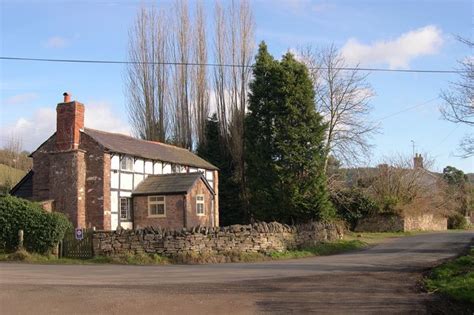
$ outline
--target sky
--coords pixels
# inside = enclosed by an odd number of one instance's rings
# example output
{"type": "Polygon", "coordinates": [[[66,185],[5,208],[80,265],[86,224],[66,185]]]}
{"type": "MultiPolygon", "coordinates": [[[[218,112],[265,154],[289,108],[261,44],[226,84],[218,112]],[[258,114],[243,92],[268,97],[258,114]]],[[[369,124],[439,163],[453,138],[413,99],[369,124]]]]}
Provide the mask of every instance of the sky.
{"type": "MultiPolygon", "coordinates": [[[[287,51],[306,46],[323,47],[333,44],[340,49],[348,64],[389,69],[420,69],[451,70],[459,66],[456,62],[474,54],[455,39],[457,35],[472,39],[474,6],[472,1],[451,0],[411,1],[404,0],[342,1],[280,0],[252,0],[251,4],[256,22],[256,42],[264,40],[275,57],[279,57],[287,51]]],[[[0,60],[0,148],[13,135],[20,137],[26,150],[33,150],[55,130],[55,107],[62,99],[62,92],[67,91],[86,106],[86,126],[112,132],[131,133],[125,104],[124,65],[97,64],[47,63],[0,60]]],[[[128,33],[139,7],[145,5],[170,6],[170,1],[149,1],[103,0],[92,1],[44,0],[1,0],[1,56],[41,58],[76,59],[126,60],[128,33]]],[[[463,136],[472,131],[466,126],[453,124],[442,119],[439,109],[441,102],[439,98],[440,91],[449,87],[449,82],[458,80],[456,74],[368,72],[368,80],[376,94],[369,102],[373,108],[370,118],[380,124],[380,132],[370,140],[373,149],[369,163],[375,165],[388,156],[401,154],[408,156],[412,154],[412,139],[415,143],[416,151],[428,155],[436,161],[431,170],[440,171],[448,164],[468,172],[474,172],[474,160],[457,158],[457,147],[463,136]]],[[[211,21],[213,1],[205,1],[206,14],[211,21]]]]}

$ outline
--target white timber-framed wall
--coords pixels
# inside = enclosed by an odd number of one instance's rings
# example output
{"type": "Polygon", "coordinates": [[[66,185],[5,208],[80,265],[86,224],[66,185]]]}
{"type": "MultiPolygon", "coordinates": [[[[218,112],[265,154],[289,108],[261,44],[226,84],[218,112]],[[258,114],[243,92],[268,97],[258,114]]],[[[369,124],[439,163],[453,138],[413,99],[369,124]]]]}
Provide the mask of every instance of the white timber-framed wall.
{"type": "MultiPolygon", "coordinates": [[[[110,190],[111,194],[110,198],[111,212],[111,230],[116,230],[119,226],[125,229],[133,229],[133,202],[131,202],[131,197],[133,189],[142,181],[150,175],[155,175],[179,173],[185,173],[202,172],[209,184],[215,190],[214,175],[214,170],[210,170],[156,160],[152,160],[134,156],[116,153],[111,153],[110,173],[110,190]],[[127,219],[121,216],[121,198],[129,198],[129,214],[127,219]],[[122,159],[131,158],[133,162],[132,168],[127,170],[122,167],[122,159]]],[[[211,214],[215,213],[214,204],[211,214]]]]}

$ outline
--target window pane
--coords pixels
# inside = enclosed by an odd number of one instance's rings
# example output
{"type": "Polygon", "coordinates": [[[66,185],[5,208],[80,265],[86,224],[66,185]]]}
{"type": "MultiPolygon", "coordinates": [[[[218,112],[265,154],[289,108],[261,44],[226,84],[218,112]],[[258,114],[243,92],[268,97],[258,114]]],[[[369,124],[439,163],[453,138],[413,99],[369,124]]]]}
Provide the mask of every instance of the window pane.
{"type": "Polygon", "coordinates": [[[129,198],[120,198],[120,215],[121,219],[129,219],[130,217],[130,202],[129,198]]]}

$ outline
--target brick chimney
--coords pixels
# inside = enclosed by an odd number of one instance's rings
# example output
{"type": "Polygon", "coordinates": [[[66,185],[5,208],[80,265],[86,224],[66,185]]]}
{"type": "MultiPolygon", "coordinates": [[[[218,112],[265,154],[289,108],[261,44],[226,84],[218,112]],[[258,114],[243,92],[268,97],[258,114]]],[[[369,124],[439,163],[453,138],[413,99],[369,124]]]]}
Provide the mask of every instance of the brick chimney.
{"type": "Polygon", "coordinates": [[[76,101],[71,101],[70,95],[66,92],[63,93],[64,101],[58,104],[56,109],[57,113],[56,145],[56,149],[59,151],[69,151],[79,149],[80,132],[84,127],[84,105],[76,101]]]}
{"type": "Polygon", "coordinates": [[[414,169],[421,168],[425,167],[423,165],[423,157],[419,154],[415,153],[415,156],[413,160],[414,160],[414,169]]]}

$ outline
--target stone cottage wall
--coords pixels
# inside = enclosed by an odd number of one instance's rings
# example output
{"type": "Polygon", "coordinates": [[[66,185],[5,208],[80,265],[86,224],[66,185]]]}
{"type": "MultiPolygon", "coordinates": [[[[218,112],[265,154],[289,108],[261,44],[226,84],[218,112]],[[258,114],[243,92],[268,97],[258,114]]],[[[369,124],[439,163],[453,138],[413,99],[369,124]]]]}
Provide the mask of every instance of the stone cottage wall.
{"type": "Polygon", "coordinates": [[[156,228],[151,227],[138,230],[96,231],[93,237],[94,254],[115,256],[129,252],[142,253],[154,253],[166,256],[172,256],[178,254],[194,253],[198,254],[207,253],[216,254],[230,252],[263,252],[282,251],[299,247],[315,245],[321,242],[341,239],[343,234],[342,226],[334,224],[313,223],[296,226],[290,226],[273,222],[271,223],[258,223],[251,225],[236,225],[225,227],[196,227],[179,231],[156,228]]]}

